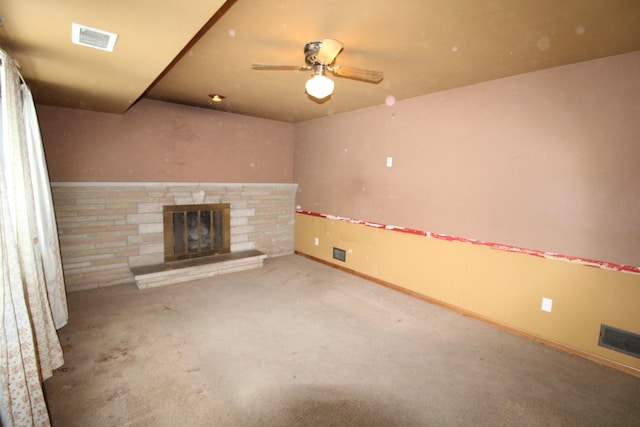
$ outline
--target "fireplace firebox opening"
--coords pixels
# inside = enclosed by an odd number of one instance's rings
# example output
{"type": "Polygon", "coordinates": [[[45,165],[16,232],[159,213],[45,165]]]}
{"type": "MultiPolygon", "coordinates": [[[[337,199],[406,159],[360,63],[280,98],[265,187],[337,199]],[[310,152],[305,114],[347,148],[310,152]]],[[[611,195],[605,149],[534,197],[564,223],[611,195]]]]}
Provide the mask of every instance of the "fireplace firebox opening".
{"type": "Polygon", "coordinates": [[[164,256],[165,262],[230,252],[230,204],[220,204],[186,205],[163,206],[164,242],[164,256]]]}

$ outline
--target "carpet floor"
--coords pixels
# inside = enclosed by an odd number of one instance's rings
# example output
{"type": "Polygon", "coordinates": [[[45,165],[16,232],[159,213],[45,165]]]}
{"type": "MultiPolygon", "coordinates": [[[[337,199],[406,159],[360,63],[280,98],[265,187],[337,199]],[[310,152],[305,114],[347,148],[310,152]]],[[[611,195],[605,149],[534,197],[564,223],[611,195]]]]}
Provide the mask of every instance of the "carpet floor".
{"type": "Polygon", "coordinates": [[[59,331],[66,362],[44,385],[53,426],[550,426],[640,426],[640,379],[545,346],[308,259],[293,255],[266,260],[264,267],[198,281],[139,291],[133,284],[71,293],[68,297],[70,323],[59,331]]]}

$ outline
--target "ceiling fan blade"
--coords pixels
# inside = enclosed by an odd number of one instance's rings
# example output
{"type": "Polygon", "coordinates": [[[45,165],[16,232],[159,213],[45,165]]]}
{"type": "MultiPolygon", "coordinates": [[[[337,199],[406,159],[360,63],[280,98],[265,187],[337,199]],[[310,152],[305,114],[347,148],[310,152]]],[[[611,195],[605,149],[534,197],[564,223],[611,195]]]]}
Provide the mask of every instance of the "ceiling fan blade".
{"type": "Polygon", "coordinates": [[[337,40],[331,39],[324,39],[320,48],[317,54],[317,61],[322,64],[328,65],[332,64],[337,56],[343,48],[343,43],[337,40]]]}
{"type": "Polygon", "coordinates": [[[307,66],[294,65],[272,64],[256,63],[251,65],[252,68],[258,70],[307,70],[311,68],[307,66]]]}
{"type": "Polygon", "coordinates": [[[378,83],[384,78],[384,73],[380,71],[367,70],[349,67],[334,66],[329,68],[330,71],[339,76],[360,80],[378,83]]]}

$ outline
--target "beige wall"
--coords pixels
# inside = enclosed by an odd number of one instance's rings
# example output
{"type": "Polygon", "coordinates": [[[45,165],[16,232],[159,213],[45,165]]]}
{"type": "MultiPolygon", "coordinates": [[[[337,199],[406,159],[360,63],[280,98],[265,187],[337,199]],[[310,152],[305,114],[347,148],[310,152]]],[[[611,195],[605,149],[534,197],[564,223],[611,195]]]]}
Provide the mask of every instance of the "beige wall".
{"type": "Polygon", "coordinates": [[[51,181],[123,182],[218,182],[289,183],[293,181],[293,128],[291,124],[148,100],[142,100],[123,115],[110,114],[40,105],[37,108],[51,181]]]}
{"type": "Polygon", "coordinates": [[[400,226],[640,267],[640,77],[640,52],[628,54],[513,77],[398,102],[391,106],[382,106],[295,124],[295,180],[299,185],[297,204],[305,210],[400,226]],[[387,155],[393,157],[393,168],[385,167],[387,155]]]}
{"type": "Polygon", "coordinates": [[[599,346],[598,342],[601,323],[637,333],[640,332],[640,275],[584,266],[563,260],[547,259],[526,254],[493,249],[482,245],[441,240],[436,238],[383,229],[341,220],[298,213],[295,220],[296,248],[299,252],[419,294],[458,311],[489,321],[511,331],[555,346],[601,363],[614,366],[640,376],[640,359],[599,346]],[[332,257],[334,246],[346,251],[346,262],[335,261],[332,257]],[[552,299],[552,312],[541,311],[542,298],[552,299]]]}

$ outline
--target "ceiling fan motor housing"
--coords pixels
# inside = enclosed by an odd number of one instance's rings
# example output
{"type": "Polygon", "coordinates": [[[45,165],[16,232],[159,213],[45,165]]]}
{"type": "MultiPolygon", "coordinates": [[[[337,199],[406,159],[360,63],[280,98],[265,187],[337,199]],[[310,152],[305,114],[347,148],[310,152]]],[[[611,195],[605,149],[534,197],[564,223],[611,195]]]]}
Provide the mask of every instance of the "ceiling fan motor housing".
{"type": "Polygon", "coordinates": [[[383,73],[379,71],[368,70],[334,65],[336,58],[343,49],[343,43],[334,39],[322,39],[324,40],[308,42],[304,47],[305,59],[306,65],[302,66],[270,64],[251,64],[254,69],[295,70],[312,70],[312,76],[316,77],[325,75],[325,71],[329,71],[335,75],[348,78],[376,83],[380,82],[383,78],[383,73]]]}
{"type": "MultiPolygon", "coordinates": [[[[322,41],[313,41],[315,42],[310,42],[306,44],[304,48],[305,56],[305,62],[310,66],[312,66],[319,63],[317,57],[318,52],[322,45],[322,41]]],[[[328,65],[327,63],[323,65],[328,65]]]]}

